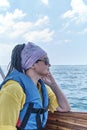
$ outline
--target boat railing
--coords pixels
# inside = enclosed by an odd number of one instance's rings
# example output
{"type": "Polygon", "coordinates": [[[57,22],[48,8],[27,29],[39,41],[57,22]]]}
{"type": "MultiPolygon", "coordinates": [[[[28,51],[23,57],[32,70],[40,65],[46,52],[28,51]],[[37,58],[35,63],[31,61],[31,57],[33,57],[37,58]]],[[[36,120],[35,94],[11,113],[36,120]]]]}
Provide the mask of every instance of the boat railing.
{"type": "Polygon", "coordinates": [[[5,78],[5,75],[0,65],[0,74],[3,79],[5,78]]]}
{"type": "Polygon", "coordinates": [[[49,112],[48,121],[47,122],[46,129],[44,130],[87,130],[87,112],[74,112],[70,111],[72,112],[68,112],[62,113],[57,111],[53,113],[49,112]]]}

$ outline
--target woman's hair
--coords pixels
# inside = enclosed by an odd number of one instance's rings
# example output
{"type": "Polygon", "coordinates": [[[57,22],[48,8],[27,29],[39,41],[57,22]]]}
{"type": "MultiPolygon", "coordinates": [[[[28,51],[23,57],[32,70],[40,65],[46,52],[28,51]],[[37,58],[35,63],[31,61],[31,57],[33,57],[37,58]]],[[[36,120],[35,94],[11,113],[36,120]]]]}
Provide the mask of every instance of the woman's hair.
{"type": "MultiPolygon", "coordinates": [[[[21,66],[21,52],[23,49],[25,45],[26,44],[18,44],[20,45],[16,45],[14,49],[12,51],[11,60],[9,68],[7,75],[14,69],[16,69],[20,72],[23,72],[23,70],[21,66]]],[[[6,75],[6,77],[7,77],[7,76],[6,75]]]]}

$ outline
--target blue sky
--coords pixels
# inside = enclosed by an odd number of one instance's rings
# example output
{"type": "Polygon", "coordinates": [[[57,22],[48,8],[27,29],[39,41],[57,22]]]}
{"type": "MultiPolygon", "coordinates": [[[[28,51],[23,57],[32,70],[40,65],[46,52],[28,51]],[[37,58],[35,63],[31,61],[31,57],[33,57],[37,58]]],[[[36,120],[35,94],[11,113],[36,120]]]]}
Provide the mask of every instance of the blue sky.
{"type": "Polygon", "coordinates": [[[80,64],[82,65],[87,64],[87,0],[0,0],[0,65],[6,64],[6,66],[9,62],[12,48],[17,44],[26,43],[29,41],[33,42],[40,46],[47,51],[51,64],[64,65],[72,65],[72,64],[76,65],[80,64]]]}

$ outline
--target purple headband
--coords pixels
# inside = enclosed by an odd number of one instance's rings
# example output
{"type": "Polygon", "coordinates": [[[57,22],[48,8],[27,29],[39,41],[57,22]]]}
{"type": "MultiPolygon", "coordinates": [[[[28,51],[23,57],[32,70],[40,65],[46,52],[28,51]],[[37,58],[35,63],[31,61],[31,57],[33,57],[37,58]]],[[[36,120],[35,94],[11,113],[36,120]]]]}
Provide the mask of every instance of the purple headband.
{"type": "Polygon", "coordinates": [[[22,67],[25,71],[26,70],[30,68],[30,66],[31,68],[33,64],[38,60],[45,55],[47,55],[47,53],[42,49],[38,46],[33,43],[29,42],[29,43],[25,45],[24,49],[22,50],[21,55],[22,63],[21,61],[22,67]]]}

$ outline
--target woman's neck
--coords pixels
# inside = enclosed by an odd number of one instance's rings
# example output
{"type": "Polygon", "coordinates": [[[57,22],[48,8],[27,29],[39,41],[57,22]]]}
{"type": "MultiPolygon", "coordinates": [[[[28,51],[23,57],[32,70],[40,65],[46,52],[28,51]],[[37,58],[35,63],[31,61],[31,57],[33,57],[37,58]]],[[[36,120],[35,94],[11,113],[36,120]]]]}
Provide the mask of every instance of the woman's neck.
{"type": "Polygon", "coordinates": [[[37,83],[40,78],[33,69],[29,69],[26,71],[26,75],[29,76],[36,86],[37,86],[37,83]]]}

